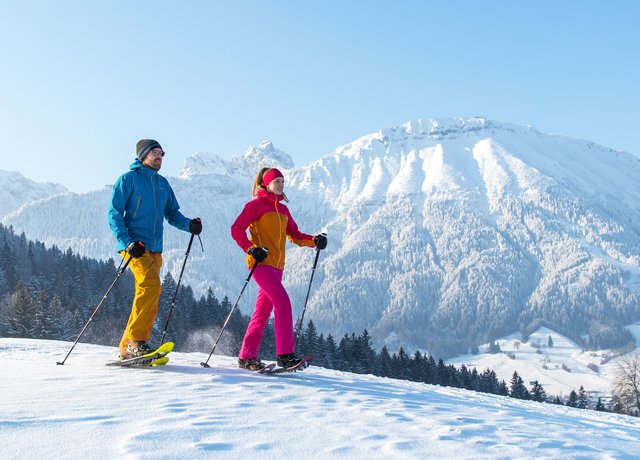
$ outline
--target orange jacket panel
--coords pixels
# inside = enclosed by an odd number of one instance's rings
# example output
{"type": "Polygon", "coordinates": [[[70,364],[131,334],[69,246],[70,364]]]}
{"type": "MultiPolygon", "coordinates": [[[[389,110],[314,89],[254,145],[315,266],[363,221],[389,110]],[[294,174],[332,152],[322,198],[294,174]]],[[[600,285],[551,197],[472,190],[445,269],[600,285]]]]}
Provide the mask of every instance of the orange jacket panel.
{"type": "MultiPolygon", "coordinates": [[[[231,227],[231,234],[233,238],[245,253],[252,247],[261,247],[269,249],[268,256],[262,263],[283,270],[285,263],[285,256],[286,236],[292,243],[302,246],[315,247],[313,236],[300,232],[288,209],[281,201],[283,197],[261,189],[255,198],[247,203],[231,227]],[[250,235],[247,239],[246,231],[248,227],[250,235]]],[[[255,260],[247,254],[247,263],[250,268],[255,260]]]]}

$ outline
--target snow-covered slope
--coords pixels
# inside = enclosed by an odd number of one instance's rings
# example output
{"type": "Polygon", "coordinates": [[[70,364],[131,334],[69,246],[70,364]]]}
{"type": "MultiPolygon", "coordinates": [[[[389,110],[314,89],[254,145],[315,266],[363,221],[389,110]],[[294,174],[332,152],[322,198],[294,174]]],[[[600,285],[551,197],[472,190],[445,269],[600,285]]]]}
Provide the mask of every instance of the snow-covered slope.
{"type": "Polygon", "coordinates": [[[50,183],[41,183],[35,182],[26,178],[20,173],[0,170],[0,218],[18,209],[23,205],[68,191],[62,185],[50,183]]]}
{"type": "Polygon", "coordinates": [[[169,365],[163,368],[126,369],[103,366],[116,355],[116,349],[80,343],[63,366],[55,365],[66,355],[71,343],[0,338],[0,360],[3,364],[3,401],[0,405],[0,450],[2,459],[48,458],[77,459],[131,458],[136,459],[278,459],[293,458],[316,459],[405,459],[450,458],[463,459],[528,458],[636,458],[640,447],[640,425],[637,418],[513,399],[456,389],[314,368],[280,377],[264,376],[237,369],[233,358],[213,356],[210,370],[198,365],[207,355],[172,353],[169,365]]]}
{"type": "MultiPolygon", "coordinates": [[[[562,335],[543,326],[534,332],[524,341],[520,332],[495,340],[500,349],[499,353],[489,353],[489,344],[480,345],[478,354],[468,354],[449,359],[446,364],[452,364],[458,367],[463,364],[469,368],[476,368],[479,372],[488,369],[494,370],[499,380],[509,382],[515,370],[529,387],[529,382],[537,380],[549,395],[566,396],[573,390],[577,392],[581,385],[593,399],[600,396],[607,397],[611,395],[617,367],[620,363],[620,353],[625,350],[585,350],[573,341],[562,335]]],[[[636,341],[640,345],[640,323],[628,326],[636,341]]]]}
{"type": "MultiPolygon", "coordinates": [[[[420,120],[367,135],[306,166],[294,168],[290,157],[267,142],[227,161],[208,153],[189,158],[181,177],[170,179],[186,216],[202,216],[204,252],[192,250],[183,281],[201,291],[210,284],[218,295],[236,296],[246,275],[242,254],[229,235],[229,227],[249,197],[252,179],[259,165],[275,165],[285,169],[290,208],[302,231],[309,233],[328,231],[329,247],[322,253],[306,316],[316,322],[320,330],[338,336],[367,329],[378,346],[386,342],[394,350],[400,345],[432,351],[436,356],[451,355],[517,330],[532,331],[541,319],[579,336],[638,320],[640,310],[640,158],[580,140],[543,134],[532,128],[475,118],[420,120]]],[[[68,194],[22,209],[1,221],[27,232],[27,236],[101,258],[112,257],[114,245],[106,224],[107,189],[83,196],[68,194]]],[[[302,310],[314,254],[312,250],[293,248],[288,253],[285,282],[291,294],[296,315],[302,310]]],[[[166,269],[178,274],[189,236],[171,229],[166,233],[166,269]]],[[[246,311],[252,307],[253,282],[240,305],[246,311]]]]}

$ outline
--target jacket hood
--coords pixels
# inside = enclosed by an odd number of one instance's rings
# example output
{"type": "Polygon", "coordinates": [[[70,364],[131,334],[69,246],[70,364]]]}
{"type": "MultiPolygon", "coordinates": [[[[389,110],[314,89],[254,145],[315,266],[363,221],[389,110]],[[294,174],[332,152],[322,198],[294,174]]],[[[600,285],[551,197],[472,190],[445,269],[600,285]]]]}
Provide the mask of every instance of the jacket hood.
{"type": "Polygon", "coordinates": [[[152,173],[157,173],[157,171],[143,164],[137,159],[132,163],[131,163],[129,167],[131,171],[135,170],[139,170],[144,172],[154,174],[152,173]]]}
{"type": "Polygon", "coordinates": [[[280,202],[284,199],[284,195],[277,195],[265,189],[258,189],[256,196],[258,198],[265,198],[269,200],[274,202],[276,201],[280,202]]]}

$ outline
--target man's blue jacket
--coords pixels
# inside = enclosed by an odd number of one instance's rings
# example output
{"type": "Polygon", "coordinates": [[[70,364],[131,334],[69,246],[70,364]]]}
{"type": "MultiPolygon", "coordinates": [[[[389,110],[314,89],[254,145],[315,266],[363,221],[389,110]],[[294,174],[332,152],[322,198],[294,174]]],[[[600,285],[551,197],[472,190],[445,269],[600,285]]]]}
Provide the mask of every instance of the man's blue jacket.
{"type": "Polygon", "coordinates": [[[163,252],[163,222],[164,218],[175,227],[188,232],[191,219],[186,218],[179,210],[179,206],[173,191],[168,181],[155,170],[144,165],[137,158],[130,166],[130,170],[121,176],[114,185],[108,216],[108,221],[112,231],[118,243],[118,251],[125,249],[129,243],[142,241],[148,251],[157,252],[163,252]]]}

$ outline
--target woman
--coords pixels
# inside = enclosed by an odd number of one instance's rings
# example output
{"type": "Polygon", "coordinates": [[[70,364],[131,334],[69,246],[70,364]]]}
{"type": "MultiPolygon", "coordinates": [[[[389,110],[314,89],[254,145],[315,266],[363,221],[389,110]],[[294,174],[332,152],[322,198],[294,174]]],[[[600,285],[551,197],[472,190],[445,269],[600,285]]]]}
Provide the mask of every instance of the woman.
{"type": "Polygon", "coordinates": [[[253,199],[247,203],[231,227],[232,237],[247,255],[247,263],[250,268],[258,264],[252,276],[259,288],[257,296],[255,309],[248,326],[239,355],[238,363],[239,367],[251,370],[259,370],[265,367],[258,357],[258,350],[264,330],[272,310],[274,311],[274,325],[276,342],[277,364],[281,367],[294,367],[302,361],[294,353],[294,339],[291,302],[282,282],[285,259],[285,235],[296,245],[325,249],[327,242],[326,235],[311,236],[300,232],[288,209],[281,201],[288,201],[284,192],[284,176],[277,168],[262,168],[255,177],[252,190],[253,199]],[[248,239],[246,232],[248,227],[250,235],[248,239]]]}

